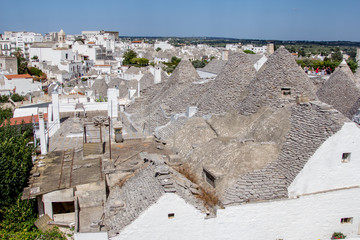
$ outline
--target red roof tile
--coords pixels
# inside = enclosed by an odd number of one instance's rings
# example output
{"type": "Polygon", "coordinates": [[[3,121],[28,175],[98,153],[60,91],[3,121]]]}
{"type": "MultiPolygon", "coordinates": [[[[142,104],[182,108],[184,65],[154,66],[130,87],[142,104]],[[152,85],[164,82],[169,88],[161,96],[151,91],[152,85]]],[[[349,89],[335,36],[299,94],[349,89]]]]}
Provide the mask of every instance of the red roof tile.
{"type": "MultiPolygon", "coordinates": [[[[23,116],[25,117],[21,117],[11,118],[10,121],[10,125],[18,125],[22,124],[23,120],[25,124],[26,123],[32,123],[32,116],[23,116]]],[[[39,122],[39,119],[38,115],[34,115],[35,122],[39,122]]],[[[44,113],[44,119],[46,122],[48,118],[48,114],[46,113],[44,113]]]]}
{"type": "Polygon", "coordinates": [[[33,77],[29,74],[20,74],[16,75],[5,75],[5,77],[9,80],[19,78],[31,78],[33,77]]]}

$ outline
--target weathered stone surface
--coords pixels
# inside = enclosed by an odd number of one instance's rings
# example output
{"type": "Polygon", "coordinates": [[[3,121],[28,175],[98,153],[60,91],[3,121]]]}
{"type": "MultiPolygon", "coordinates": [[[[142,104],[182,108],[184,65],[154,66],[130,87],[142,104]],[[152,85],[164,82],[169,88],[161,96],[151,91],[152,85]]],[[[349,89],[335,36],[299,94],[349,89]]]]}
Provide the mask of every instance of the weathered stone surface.
{"type": "Polygon", "coordinates": [[[270,55],[267,61],[258,72],[254,80],[249,85],[247,90],[248,94],[244,101],[240,101],[237,107],[238,107],[240,113],[248,115],[254,113],[263,106],[282,107],[290,102],[295,102],[297,96],[305,96],[311,100],[316,99],[315,88],[302,69],[297,64],[293,57],[284,47],[280,47],[274,54],[270,55]],[[291,94],[283,96],[282,89],[288,89],[291,93],[291,94]]]}
{"type": "Polygon", "coordinates": [[[200,70],[212,73],[219,74],[222,70],[225,65],[226,65],[227,61],[228,60],[220,60],[214,59],[212,60],[203,68],[198,69],[200,70]]]}
{"type": "Polygon", "coordinates": [[[222,199],[224,204],[233,204],[254,201],[267,200],[287,197],[287,188],[302,169],[308,160],[326,139],[338,131],[342,126],[344,122],[349,121],[341,114],[332,110],[323,110],[326,105],[320,102],[313,102],[310,104],[292,105],[291,110],[291,130],[286,134],[286,139],[276,160],[271,162],[262,168],[248,173],[240,177],[233,186],[227,189],[224,194],[222,199]]]}
{"type": "Polygon", "coordinates": [[[317,95],[320,100],[331,105],[346,116],[351,119],[360,107],[360,100],[359,102],[360,95],[360,91],[357,87],[355,78],[347,65],[342,67],[339,67],[321,87],[317,92],[317,95]]]}
{"type": "Polygon", "coordinates": [[[229,59],[225,65],[222,70],[213,82],[206,93],[201,98],[198,103],[198,107],[201,114],[207,114],[211,113],[218,114],[224,113],[228,111],[233,109],[238,102],[245,97],[247,93],[245,92],[246,88],[250,82],[255,76],[256,71],[246,54],[242,53],[234,53],[228,57],[229,59]]]}
{"type": "Polygon", "coordinates": [[[196,191],[196,185],[187,179],[182,175],[167,165],[158,161],[153,162],[152,159],[157,157],[153,154],[142,154],[142,156],[147,158],[148,162],[140,169],[136,172],[134,176],[126,181],[123,186],[117,186],[112,189],[104,207],[105,215],[105,223],[108,228],[109,226],[109,233],[112,237],[133,221],[144,211],[158,200],[164,193],[176,193],[187,202],[203,212],[207,211],[202,201],[195,196],[197,193],[191,193],[196,191]],[[157,173],[166,173],[166,175],[157,174],[157,173]],[[177,183],[181,181],[181,185],[177,183]]]}

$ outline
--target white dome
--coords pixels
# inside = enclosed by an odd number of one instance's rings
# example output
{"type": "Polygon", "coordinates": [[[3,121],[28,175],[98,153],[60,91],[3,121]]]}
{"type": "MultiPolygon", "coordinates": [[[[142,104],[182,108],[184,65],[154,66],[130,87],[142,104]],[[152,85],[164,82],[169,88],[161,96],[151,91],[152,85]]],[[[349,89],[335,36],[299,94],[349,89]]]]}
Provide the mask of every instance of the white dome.
{"type": "Polygon", "coordinates": [[[59,33],[59,35],[65,35],[65,33],[62,28],[59,33]]]}

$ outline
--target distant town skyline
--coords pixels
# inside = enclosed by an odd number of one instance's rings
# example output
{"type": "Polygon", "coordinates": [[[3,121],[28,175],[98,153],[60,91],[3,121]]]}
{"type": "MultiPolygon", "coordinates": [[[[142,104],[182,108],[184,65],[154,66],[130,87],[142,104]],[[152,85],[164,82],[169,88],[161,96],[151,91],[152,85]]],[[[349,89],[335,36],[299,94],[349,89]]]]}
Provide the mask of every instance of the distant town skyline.
{"type": "Polygon", "coordinates": [[[78,34],[86,30],[105,30],[118,31],[120,36],[135,36],[214,37],[245,39],[292,40],[327,41],[360,41],[360,33],[358,29],[358,12],[360,8],[360,1],[354,0],[337,1],[333,0],[276,0],[272,1],[262,0],[225,0],[221,1],[209,0],[205,1],[201,0],[195,1],[185,0],[177,2],[161,0],[147,1],[143,0],[133,1],[111,0],[99,2],[91,0],[83,1],[50,1],[40,0],[35,2],[20,0],[2,2],[2,13],[0,17],[0,33],[7,31],[30,31],[44,33],[58,31],[62,29],[68,34],[78,34]]]}

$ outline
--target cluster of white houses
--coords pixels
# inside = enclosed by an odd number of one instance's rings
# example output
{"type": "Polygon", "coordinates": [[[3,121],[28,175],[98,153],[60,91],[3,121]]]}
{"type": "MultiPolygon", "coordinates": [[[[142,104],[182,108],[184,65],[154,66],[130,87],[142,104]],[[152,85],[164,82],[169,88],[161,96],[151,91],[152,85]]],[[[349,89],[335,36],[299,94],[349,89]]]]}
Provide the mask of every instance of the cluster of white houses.
{"type": "Polygon", "coordinates": [[[341,232],[353,239],[360,238],[360,149],[360,130],[356,120],[360,106],[360,79],[344,63],[323,83],[315,85],[296,63],[292,55],[282,47],[274,52],[272,45],[257,48],[252,46],[228,45],[223,50],[202,45],[176,48],[166,42],[157,42],[151,45],[142,41],[119,42],[118,32],[104,31],[83,31],[80,36],[68,36],[62,31],[42,36],[38,34],[6,32],[0,41],[2,53],[0,57],[0,94],[18,93],[24,95],[42,91],[43,84],[28,75],[18,75],[16,59],[10,57],[12,51],[24,44],[23,52],[27,54],[32,66],[40,68],[52,81],[46,85],[52,102],[40,102],[15,109],[11,124],[19,124],[21,120],[33,123],[42,155],[35,159],[28,186],[23,192],[23,199],[36,198],[39,206],[39,221],[35,224],[43,230],[54,224],[75,226],[75,239],[272,239],[330,239],[334,232],[341,232]],[[160,64],[141,68],[122,66],[122,54],[128,49],[135,49],[137,54],[160,64]],[[161,62],[170,60],[173,55],[183,59],[170,76],[161,69],[161,62]],[[188,59],[199,59],[203,56],[216,56],[204,69],[195,69],[188,59]],[[240,50],[253,50],[256,54],[245,54],[240,50]]]}

